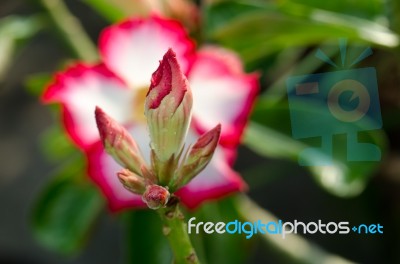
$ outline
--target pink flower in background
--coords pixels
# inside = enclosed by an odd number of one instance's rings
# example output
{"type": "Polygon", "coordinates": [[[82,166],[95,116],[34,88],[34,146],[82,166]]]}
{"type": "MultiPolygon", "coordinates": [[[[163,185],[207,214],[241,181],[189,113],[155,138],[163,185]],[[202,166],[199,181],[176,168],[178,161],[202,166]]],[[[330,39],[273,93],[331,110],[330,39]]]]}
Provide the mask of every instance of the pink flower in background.
{"type": "Polygon", "coordinates": [[[47,103],[61,103],[65,129],[75,144],[87,154],[89,175],[100,188],[108,200],[111,210],[115,211],[131,207],[144,206],[141,197],[125,190],[115,174],[123,168],[106,154],[100,141],[94,116],[95,105],[99,106],[114,119],[125,126],[143,152],[143,157],[150,159],[149,137],[144,112],[144,103],[152,75],[166,51],[171,48],[175,51],[177,59],[191,86],[193,97],[192,123],[189,129],[186,145],[193,143],[201,134],[212,129],[219,122],[222,127],[220,141],[213,158],[207,168],[188,184],[176,193],[188,207],[194,208],[206,200],[215,199],[236,191],[244,190],[245,184],[241,178],[231,167],[234,160],[236,148],[239,143],[258,89],[258,83],[256,74],[244,74],[240,60],[232,52],[216,47],[204,47],[196,51],[195,46],[181,25],[177,22],[154,16],[147,19],[133,19],[111,26],[103,31],[100,37],[99,46],[102,62],[96,65],[89,65],[78,63],[57,74],[42,96],[43,101],[47,103]]]}

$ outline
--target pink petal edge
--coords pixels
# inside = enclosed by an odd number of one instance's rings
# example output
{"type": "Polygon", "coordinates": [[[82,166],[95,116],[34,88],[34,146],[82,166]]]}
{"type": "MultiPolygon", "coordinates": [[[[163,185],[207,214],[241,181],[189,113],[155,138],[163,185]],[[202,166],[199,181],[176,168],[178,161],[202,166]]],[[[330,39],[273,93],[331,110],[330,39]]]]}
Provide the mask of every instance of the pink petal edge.
{"type": "MultiPolygon", "coordinates": [[[[218,166],[219,168],[218,175],[211,175],[215,179],[219,177],[223,179],[224,183],[216,185],[210,188],[209,186],[202,188],[198,180],[197,183],[195,178],[187,185],[183,187],[175,193],[181,198],[183,204],[187,206],[190,209],[194,209],[201,205],[202,203],[222,198],[232,194],[236,192],[248,190],[246,184],[237,172],[233,171],[229,166],[229,165],[222,160],[218,161],[213,161],[207,166],[218,166]]],[[[203,173],[208,173],[207,169],[195,177],[201,177],[203,173]]]]}
{"type": "MultiPolygon", "coordinates": [[[[240,107],[239,113],[232,122],[226,123],[222,120],[218,120],[221,122],[222,128],[220,144],[226,147],[235,147],[240,143],[241,137],[245,128],[259,90],[259,82],[258,84],[259,73],[254,73],[248,74],[243,71],[243,67],[241,62],[237,55],[230,51],[220,48],[210,46],[204,48],[199,51],[189,73],[189,81],[194,77],[196,67],[201,65],[196,65],[196,63],[206,63],[211,67],[207,67],[210,71],[206,73],[211,75],[209,79],[213,78],[216,80],[227,77],[238,83],[236,89],[247,89],[247,95],[243,99],[243,103],[240,107]]],[[[201,123],[194,110],[193,115],[193,124],[200,134],[201,134],[211,128],[201,123]]],[[[218,98],[215,96],[210,96],[210,100],[214,99],[222,101],[225,98],[218,98]]],[[[235,91],[233,86],[232,93],[236,92],[235,91]]]]}
{"type": "Polygon", "coordinates": [[[106,28],[102,31],[99,40],[99,49],[105,64],[126,81],[135,87],[139,84],[142,85],[150,80],[151,75],[157,67],[158,61],[170,47],[177,53],[177,58],[184,73],[186,74],[193,60],[195,49],[195,44],[181,24],[177,21],[164,18],[156,14],[152,14],[149,18],[132,18],[106,28]],[[144,38],[142,30],[146,26],[152,29],[147,31],[149,35],[146,44],[138,43],[144,38]],[[146,72],[146,77],[135,76],[136,72],[132,72],[134,68],[146,72]],[[146,67],[148,66],[145,62],[150,63],[153,67],[146,67]],[[144,58],[139,58],[145,54],[149,54],[144,58]],[[130,65],[132,67],[126,67],[125,63],[130,65]],[[157,50],[150,50],[155,47],[157,50]],[[136,35],[136,39],[131,37],[136,35]],[[141,78],[144,80],[136,80],[141,78]],[[163,39],[162,42],[159,38],[163,39]]]}
{"type": "MultiPolygon", "coordinates": [[[[104,64],[90,65],[80,62],[78,62],[55,74],[55,76],[50,84],[49,83],[41,97],[41,101],[46,104],[51,103],[60,103],[61,109],[62,120],[67,133],[74,143],[82,150],[86,150],[98,139],[98,135],[94,136],[90,139],[86,139],[79,131],[87,129],[81,126],[78,130],[78,125],[71,110],[75,108],[70,106],[68,94],[74,91],[74,85],[77,85],[78,81],[82,81],[86,78],[93,78],[88,75],[100,76],[111,81],[111,82],[115,83],[115,87],[124,89],[126,86],[123,81],[109,70],[104,64]]],[[[94,117],[94,107],[92,112],[85,113],[94,117]]],[[[86,128],[93,130],[94,126],[93,128],[86,128]]]]}
{"type": "Polygon", "coordinates": [[[104,150],[101,142],[97,141],[86,153],[88,168],[87,168],[89,176],[96,185],[100,187],[105,199],[107,200],[110,211],[117,212],[130,208],[146,208],[145,204],[142,200],[140,195],[134,194],[125,189],[118,179],[116,174],[122,167],[116,164],[109,155],[104,150]],[[106,158],[108,162],[114,162],[115,164],[115,171],[105,162],[106,158]],[[114,183],[115,189],[111,186],[109,177],[115,177],[115,179],[111,179],[114,183]],[[118,196],[116,192],[120,193],[118,196]],[[109,168],[105,168],[106,165],[109,168]]]}

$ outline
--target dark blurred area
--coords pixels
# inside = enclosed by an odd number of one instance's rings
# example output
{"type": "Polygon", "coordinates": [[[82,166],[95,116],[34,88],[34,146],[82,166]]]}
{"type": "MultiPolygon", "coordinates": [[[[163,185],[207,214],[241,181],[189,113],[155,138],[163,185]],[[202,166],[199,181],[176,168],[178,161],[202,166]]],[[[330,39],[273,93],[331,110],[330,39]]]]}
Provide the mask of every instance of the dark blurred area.
{"type": "MultiPolygon", "coordinates": [[[[29,222],[32,207],[35,200],[55,168],[43,155],[39,143],[41,135],[53,122],[50,110],[39,102],[37,98],[26,90],[24,83],[29,75],[44,72],[55,72],[70,56],[65,47],[54,35],[47,31],[42,31],[34,37],[16,53],[0,84],[0,263],[121,263],[123,256],[122,244],[123,230],[116,217],[104,211],[85,250],[78,256],[67,258],[41,247],[34,238],[30,229],[29,222]]],[[[305,222],[319,220],[328,221],[373,224],[379,223],[384,225],[384,235],[353,235],[341,236],[307,235],[309,239],[328,251],[360,263],[400,263],[400,202],[400,179],[399,152],[398,126],[389,133],[390,150],[392,154],[384,158],[382,165],[386,168],[375,174],[362,194],[353,198],[339,198],[330,194],[319,188],[308,171],[302,169],[294,162],[261,158],[245,147],[240,148],[236,169],[240,172],[251,187],[249,193],[250,197],[284,221],[300,220],[305,222]],[[266,174],[270,175],[267,183],[257,184],[266,174]]],[[[72,13],[76,15],[95,43],[99,33],[108,23],[79,1],[66,1],[72,13]]],[[[10,15],[25,15],[37,12],[39,7],[34,2],[18,0],[2,0],[0,4],[0,18],[10,15]]],[[[251,263],[284,263],[272,250],[266,250],[262,243],[258,243],[252,251],[251,263]]],[[[394,100],[386,104],[382,111],[400,101],[393,99],[393,95],[381,89],[380,93],[382,100],[394,100]]],[[[392,82],[379,87],[398,86],[398,77],[388,80],[385,76],[377,76],[383,82],[392,82]]],[[[383,52],[375,55],[376,59],[391,56],[383,52]]],[[[378,74],[392,69],[389,64],[386,68],[377,69],[378,74]]]]}
{"type": "MultiPolygon", "coordinates": [[[[106,214],[102,217],[92,239],[88,242],[88,247],[81,255],[67,259],[40,246],[34,238],[29,225],[33,203],[49,178],[54,166],[47,161],[40,149],[39,139],[42,133],[48,128],[52,121],[49,109],[41,104],[36,97],[27,92],[24,83],[26,77],[39,72],[54,72],[68,56],[63,45],[51,34],[44,32],[37,35],[17,53],[12,62],[0,87],[0,250],[0,263],[119,263],[121,258],[120,240],[121,232],[119,227],[113,216],[106,214]]],[[[105,22],[77,1],[71,1],[70,7],[73,12],[83,18],[82,23],[95,40],[101,28],[105,26],[105,22]]],[[[38,7],[32,2],[8,0],[0,2],[0,18],[9,15],[26,15],[37,11],[38,7]]]]}

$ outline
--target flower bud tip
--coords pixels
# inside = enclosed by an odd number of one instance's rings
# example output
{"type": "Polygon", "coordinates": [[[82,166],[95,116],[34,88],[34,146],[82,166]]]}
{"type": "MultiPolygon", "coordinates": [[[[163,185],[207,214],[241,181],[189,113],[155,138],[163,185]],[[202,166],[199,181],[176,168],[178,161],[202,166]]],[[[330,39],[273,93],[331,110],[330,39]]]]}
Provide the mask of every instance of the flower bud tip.
{"type": "Polygon", "coordinates": [[[95,118],[98,129],[100,136],[104,146],[105,137],[106,138],[107,136],[108,131],[109,131],[108,127],[112,126],[111,125],[110,117],[98,106],[96,106],[95,111],[95,118]]]}
{"type": "Polygon", "coordinates": [[[117,172],[117,176],[120,181],[126,189],[134,193],[138,194],[142,194],[145,190],[145,184],[144,179],[127,169],[122,169],[121,171],[117,172]]]}
{"type": "Polygon", "coordinates": [[[178,63],[175,52],[170,48],[165,54],[160,62],[160,64],[156,71],[152,75],[150,88],[146,96],[147,98],[146,103],[148,109],[155,109],[159,107],[163,99],[170,94],[171,94],[174,99],[174,108],[176,109],[181,103],[188,88],[188,83],[186,78],[182,72],[178,63]]]}
{"type": "Polygon", "coordinates": [[[210,151],[203,152],[203,156],[207,154],[210,154],[211,150],[213,152],[219,140],[221,131],[221,125],[219,124],[211,130],[201,136],[193,146],[191,150],[194,151],[201,149],[208,148],[206,149],[210,151]]]}

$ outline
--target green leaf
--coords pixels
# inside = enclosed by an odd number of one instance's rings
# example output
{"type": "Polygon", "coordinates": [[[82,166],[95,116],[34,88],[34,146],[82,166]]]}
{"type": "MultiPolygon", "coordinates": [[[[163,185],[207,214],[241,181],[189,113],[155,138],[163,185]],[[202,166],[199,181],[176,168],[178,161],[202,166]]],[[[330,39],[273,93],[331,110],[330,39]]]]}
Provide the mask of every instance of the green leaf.
{"type": "Polygon", "coordinates": [[[71,161],[61,170],[55,176],[42,193],[34,208],[32,224],[34,233],[37,238],[42,244],[51,249],[64,254],[72,254],[76,253],[85,245],[91,230],[103,207],[103,200],[98,191],[86,178],[87,176],[83,173],[84,169],[83,159],[79,156],[71,161]]]}
{"type": "Polygon", "coordinates": [[[383,47],[396,47],[399,42],[398,36],[385,27],[365,19],[287,2],[280,4],[261,2],[249,3],[232,1],[222,3],[209,7],[206,12],[206,30],[207,38],[237,51],[246,62],[251,62],[262,58],[271,54],[289,47],[315,45],[327,40],[336,40],[341,37],[383,47]]]}
{"type": "Polygon", "coordinates": [[[87,5],[91,7],[95,10],[106,19],[110,22],[116,22],[121,20],[128,15],[125,11],[119,8],[118,8],[116,4],[114,4],[108,0],[83,0],[87,5]]]}
{"type": "Polygon", "coordinates": [[[43,153],[49,160],[53,161],[57,161],[69,158],[70,156],[78,153],[78,151],[71,141],[62,127],[61,121],[59,121],[54,124],[55,125],[48,127],[40,137],[41,149],[43,153]]]}
{"type": "Polygon", "coordinates": [[[138,211],[124,213],[123,218],[126,225],[126,237],[125,250],[127,259],[126,263],[149,263],[170,264],[172,259],[172,253],[169,247],[168,242],[162,232],[162,225],[161,220],[156,212],[152,210],[136,210],[138,211]]]}
{"type": "Polygon", "coordinates": [[[18,40],[19,39],[23,39],[31,36],[39,30],[43,25],[43,20],[41,16],[37,15],[34,15],[29,17],[15,16],[8,16],[0,20],[0,36],[3,37],[7,36],[14,39],[18,40]]]}
{"type": "Polygon", "coordinates": [[[339,13],[343,13],[364,18],[368,18],[373,19],[383,15],[385,7],[385,3],[380,0],[365,0],[361,1],[345,0],[327,1],[313,0],[288,0],[288,2],[304,5],[320,9],[322,9],[339,13]]]}
{"type": "Polygon", "coordinates": [[[24,83],[27,90],[29,92],[33,95],[37,96],[41,95],[45,87],[50,81],[52,77],[49,73],[37,73],[26,78],[24,83]]]}
{"type": "MultiPolygon", "coordinates": [[[[247,146],[257,153],[264,156],[276,158],[286,158],[297,162],[300,152],[309,147],[317,147],[321,144],[319,138],[313,138],[301,140],[292,139],[289,109],[287,103],[273,104],[264,103],[260,100],[253,114],[253,120],[248,127],[245,135],[244,142],[247,146]]],[[[333,194],[340,196],[353,196],[359,194],[364,188],[369,178],[379,165],[379,162],[347,162],[347,149],[346,135],[333,136],[334,153],[333,158],[333,165],[329,166],[309,166],[307,167],[321,186],[333,194]]],[[[381,150],[383,156],[386,150],[386,138],[383,132],[379,130],[368,131],[364,131],[368,124],[350,124],[349,129],[359,131],[359,142],[375,143],[381,150]]],[[[298,111],[304,111],[313,116],[324,115],[318,106],[308,103],[305,105],[300,103],[293,106],[298,111]]],[[[312,156],[307,157],[311,160],[316,160],[327,156],[322,150],[317,152],[312,156]]]]}
{"type": "Polygon", "coordinates": [[[267,102],[271,104],[276,103],[287,97],[286,85],[286,81],[290,76],[307,74],[312,73],[327,63],[323,61],[316,58],[315,55],[318,49],[323,50],[326,55],[330,58],[334,58],[338,53],[338,46],[319,45],[318,47],[312,50],[305,56],[300,59],[297,54],[293,56],[293,50],[286,50],[281,52],[281,56],[285,57],[283,58],[291,57],[281,62],[280,68],[284,68],[281,75],[268,87],[264,93],[260,95],[264,103],[267,102]],[[284,53],[290,53],[287,55],[284,53]]]}
{"type": "Polygon", "coordinates": [[[37,15],[35,15],[28,17],[12,16],[8,16],[0,20],[0,80],[4,78],[6,71],[17,48],[18,44],[28,39],[38,32],[43,26],[43,22],[41,17],[37,15]]]}
{"type": "Polygon", "coordinates": [[[389,1],[385,2],[386,6],[386,10],[387,14],[386,16],[389,22],[390,26],[393,30],[399,34],[400,32],[400,2],[397,0],[387,0],[389,1]]]}

